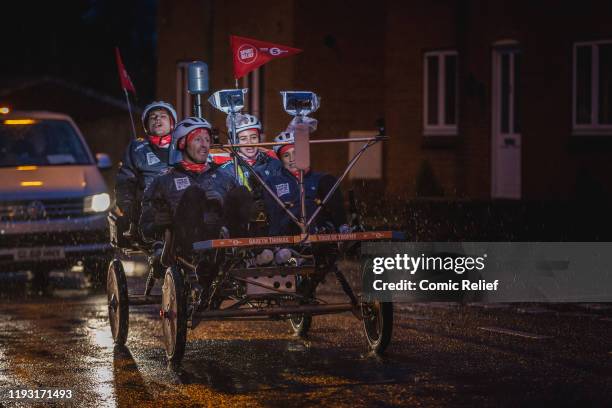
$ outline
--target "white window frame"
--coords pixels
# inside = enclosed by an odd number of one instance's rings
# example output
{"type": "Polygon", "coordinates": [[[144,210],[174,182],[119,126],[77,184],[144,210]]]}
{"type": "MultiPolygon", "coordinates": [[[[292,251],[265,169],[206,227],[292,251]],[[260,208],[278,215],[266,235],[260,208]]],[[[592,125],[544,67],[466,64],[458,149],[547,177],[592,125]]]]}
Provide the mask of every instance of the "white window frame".
{"type": "Polygon", "coordinates": [[[459,97],[458,72],[456,72],[457,79],[456,84],[456,88],[455,113],[456,123],[451,125],[444,124],[445,113],[445,64],[446,56],[453,55],[457,58],[457,69],[458,67],[458,53],[454,50],[446,50],[442,51],[432,51],[424,53],[423,66],[424,77],[423,86],[423,129],[424,135],[430,136],[443,135],[447,135],[456,136],[458,133],[457,128],[457,124],[459,117],[458,103],[459,97]],[[438,124],[434,125],[428,123],[428,58],[434,56],[438,58],[438,124]]]}
{"type": "Polygon", "coordinates": [[[612,44],[612,39],[610,40],[605,40],[581,42],[575,42],[573,46],[573,60],[572,64],[573,68],[572,101],[572,134],[583,134],[587,133],[591,135],[595,134],[612,135],[612,125],[603,124],[598,124],[599,108],[599,45],[604,44],[612,44]],[[581,46],[591,46],[591,124],[577,124],[577,48],[581,46]]]}
{"type": "Polygon", "coordinates": [[[191,96],[188,92],[187,88],[188,80],[188,67],[190,63],[189,61],[179,61],[176,65],[176,102],[175,106],[179,119],[185,117],[192,116],[193,106],[192,108],[191,96]]]}

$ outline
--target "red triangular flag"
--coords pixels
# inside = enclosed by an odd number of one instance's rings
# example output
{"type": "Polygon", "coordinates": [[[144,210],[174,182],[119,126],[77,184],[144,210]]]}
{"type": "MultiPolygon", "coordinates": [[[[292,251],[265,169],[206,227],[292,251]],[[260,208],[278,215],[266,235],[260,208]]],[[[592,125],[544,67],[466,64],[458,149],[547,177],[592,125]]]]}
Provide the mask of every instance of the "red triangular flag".
{"type": "Polygon", "coordinates": [[[118,47],[115,47],[116,61],[122,88],[125,91],[129,91],[135,94],[136,92],[135,88],[123,64],[120,53],[118,47]]]}
{"type": "Polygon", "coordinates": [[[268,62],[273,59],[295,55],[303,50],[282,45],[231,35],[231,46],[233,55],[234,69],[234,76],[237,80],[249,72],[268,62]]]}

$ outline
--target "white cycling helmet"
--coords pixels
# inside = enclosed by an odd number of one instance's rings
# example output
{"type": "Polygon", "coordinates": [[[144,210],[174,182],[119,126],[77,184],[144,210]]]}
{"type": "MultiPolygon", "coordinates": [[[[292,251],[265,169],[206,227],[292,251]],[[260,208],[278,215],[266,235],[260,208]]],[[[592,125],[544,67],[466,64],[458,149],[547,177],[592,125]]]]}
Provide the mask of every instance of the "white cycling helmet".
{"type": "Polygon", "coordinates": [[[174,142],[178,143],[181,139],[189,134],[193,130],[202,128],[207,130],[212,134],[212,127],[210,123],[206,120],[202,118],[196,117],[187,117],[178,123],[172,133],[172,138],[174,142]]]}
{"type": "MultiPolygon", "coordinates": [[[[249,129],[258,129],[261,135],[262,127],[261,123],[256,116],[248,114],[236,114],[235,118],[236,134],[237,134],[244,130],[249,129]]],[[[230,116],[228,116],[226,122],[229,133],[231,133],[231,127],[230,116]]]]}
{"type": "MultiPolygon", "coordinates": [[[[284,131],[280,133],[279,133],[277,137],[275,137],[274,141],[276,142],[283,143],[287,142],[290,143],[294,143],[294,136],[293,132],[284,131]]],[[[278,154],[280,150],[284,145],[275,145],[273,148],[276,154],[277,153],[278,154]]]]}
{"type": "Polygon", "coordinates": [[[146,127],[146,123],[148,115],[152,110],[161,109],[165,109],[171,116],[173,120],[173,125],[177,125],[177,114],[173,106],[169,103],[162,101],[154,101],[146,106],[143,111],[141,118],[145,131],[148,132],[148,130],[146,127]]]}
{"type": "Polygon", "coordinates": [[[179,147],[180,140],[187,136],[192,131],[200,128],[205,129],[212,135],[212,126],[207,120],[197,117],[187,117],[176,124],[176,125],[172,133],[172,140],[169,155],[169,164],[175,164],[182,160],[181,149],[179,147]]]}

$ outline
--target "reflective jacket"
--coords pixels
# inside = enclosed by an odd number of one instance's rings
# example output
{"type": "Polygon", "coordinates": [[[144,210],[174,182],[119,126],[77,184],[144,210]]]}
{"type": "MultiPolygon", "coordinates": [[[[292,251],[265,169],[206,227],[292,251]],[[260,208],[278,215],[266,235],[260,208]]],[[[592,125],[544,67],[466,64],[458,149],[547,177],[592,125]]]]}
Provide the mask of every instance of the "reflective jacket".
{"type": "Polygon", "coordinates": [[[128,147],[120,166],[116,179],[115,189],[117,206],[132,220],[137,220],[139,212],[139,207],[145,188],[149,186],[155,177],[168,169],[168,149],[160,148],[152,144],[148,140],[142,139],[138,139],[131,142],[128,147]]]}
{"type": "MultiPolygon", "coordinates": [[[[268,150],[264,151],[260,150],[257,155],[255,162],[252,166],[256,173],[264,180],[279,173],[283,167],[281,162],[272,151],[268,150]]],[[[254,198],[259,199],[262,195],[256,179],[250,174],[250,170],[244,166],[240,166],[239,171],[239,176],[240,184],[245,186],[254,193],[254,198]]],[[[235,178],[235,173],[233,160],[228,159],[228,161],[221,166],[221,169],[229,175],[235,178]]]]}
{"type": "MultiPolygon", "coordinates": [[[[301,211],[299,184],[297,178],[283,167],[280,172],[266,179],[267,184],[279,199],[288,206],[292,214],[299,219],[301,211]]],[[[322,201],[335,180],[334,177],[326,174],[309,171],[304,177],[305,202],[307,221],[314,212],[318,206],[318,202],[322,201]],[[320,181],[324,179],[328,180],[326,186],[322,189],[320,181]]],[[[265,192],[265,206],[269,221],[269,235],[289,235],[299,233],[299,228],[269,194],[265,192]]],[[[319,214],[311,226],[310,233],[314,232],[317,227],[330,225],[335,229],[346,222],[345,212],[344,214],[342,194],[338,188],[326,206],[319,214]]]]}
{"type": "Polygon", "coordinates": [[[140,219],[140,228],[143,235],[147,240],[151,240],[155,239],[156,230],[154,221],[156,212],[161,211],[169,211],[174,217],[176,209],[183,194],[188,187],[196,185],[205,191],[214,191],[224,198],[228,192],[238,185],[234,179],[221,171],[217,165],[213,164],[202,173],[197,173],[186,170],[179,165],[172,167],[163,174],[156,177],[145,191],[142,203],[142,213],[140,219]]]}

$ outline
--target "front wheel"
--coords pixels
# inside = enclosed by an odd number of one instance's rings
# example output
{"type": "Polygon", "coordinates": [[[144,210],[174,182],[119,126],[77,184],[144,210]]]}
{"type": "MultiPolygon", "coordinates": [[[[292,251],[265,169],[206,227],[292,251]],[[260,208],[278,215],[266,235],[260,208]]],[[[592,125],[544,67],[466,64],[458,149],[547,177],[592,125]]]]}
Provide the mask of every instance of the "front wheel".
{"type": "Polygon", "coordinates": [[[106,282],[109,318],[113,340],[115,344],[121,346],[125,345],[127,339],[129,324],[129,305],[127,281],[122,264],[119,260],[113,260],[109,264],[106,282]]]}
{"type": "Polygon", "coordinates": [[[370,348],[375,354],[379,355],[383,353],[388,346],[391,340],[393,324],[393,304],[389,302],[372,301],[374,302],[366,302],[362,303],[361,307],[363,319],[364,331],[370,348]]]}
{"type": "Polygon", "coordinates": [[[160,313],[162,320],[162,328],[164,339],[166,355],[169,362],[175,364],[179,363],[182,359],[185,351],[187,326],[186,293],[183,276],[178,268],[174,267],[169,267],[166,272],[162,289],[162,303],[160,313]]]}

